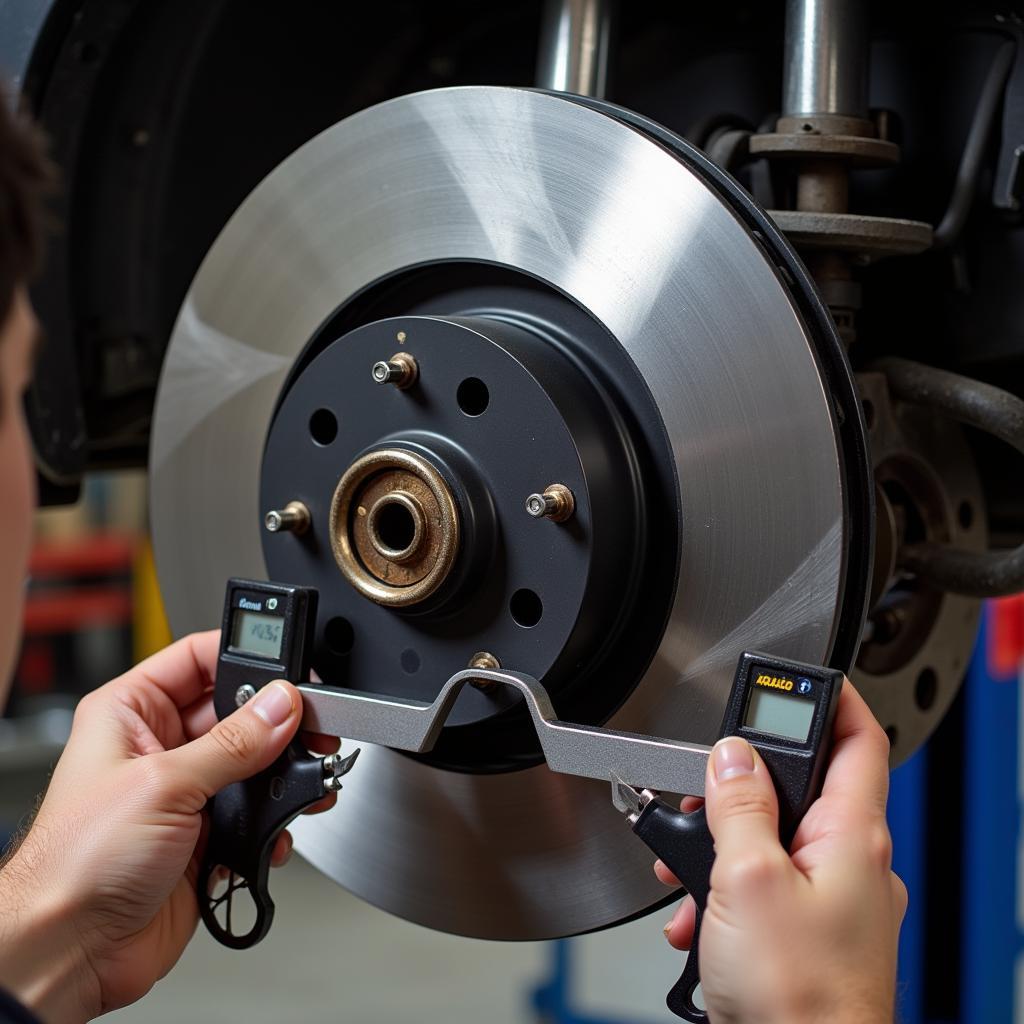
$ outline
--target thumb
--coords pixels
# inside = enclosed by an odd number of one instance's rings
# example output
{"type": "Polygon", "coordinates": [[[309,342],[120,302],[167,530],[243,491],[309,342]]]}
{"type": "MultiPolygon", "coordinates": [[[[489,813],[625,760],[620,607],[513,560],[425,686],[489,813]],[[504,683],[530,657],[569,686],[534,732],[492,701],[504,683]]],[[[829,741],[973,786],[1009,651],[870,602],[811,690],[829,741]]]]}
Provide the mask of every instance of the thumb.
{"type": "Polygon", "coordinates": [[[182,773],[207,799],[231,783],[251,777],[270,765],[282,752],[298,729],[301,717],[302,700],[299,691],[289,682],[275,681],[261,688],[254,697],[225,719],[218,721],[208,733],[167,753],[176,773],[182,773]]]}
{"type": "Polygon", "coordinates": [[[733,736],[719,741],[714,748],[708,762],[705,799],[706,813],[709,827],[715,842],[716,863],[747,863],[774,860],[777,853],[789,860],[780,843],[778,832],[778,803],[775,788],[767,767],[755,749],[742,738],[733,736]]]}

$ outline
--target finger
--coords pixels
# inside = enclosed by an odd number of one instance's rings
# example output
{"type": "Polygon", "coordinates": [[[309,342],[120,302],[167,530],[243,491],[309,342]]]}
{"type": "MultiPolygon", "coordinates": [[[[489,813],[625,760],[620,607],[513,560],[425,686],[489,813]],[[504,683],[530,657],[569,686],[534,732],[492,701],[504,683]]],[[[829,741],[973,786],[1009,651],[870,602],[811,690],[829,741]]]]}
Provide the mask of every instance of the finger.
{"type": "Polygon", "coordinates": [[[283,830],[275,841],[274,847],[271,856],[271,867],[281,867],[288,862],[291,856],[293,848],[293,842],[292,837],[289,831],[283,830]]]}
{"type": "Polygon", "coordinates": [[[178,708],[184,708],[200,698],[214,683],[221,631],[214,630],[187,636],[148,658],[121,676],[116,682],[133,686],[144,685],[154,686],[168,696],[178,708]]]}
{"type": "Polygon", "coordinates": [[[313,815],[325,812],[333,808],[337,804],[338,793],[334,792],[327,795],[305,809],[303,813],[307,815],[313,815]]]}
{"type": "Polygon", "coordinates": [[[709,757],[706,779],[705,805],[709,827],[715,842],[716,855],[718,859],[742,855],[751,851],[767,849],[781,849],[778,833],[778,802],[772,779],[764,763],[751,745],[741,738],[733,736],[718,741],[709,757]]]}
{"type": "Polygon", "coordinates": [[[337,752],[341,746],[341,740],[337,737],[304,731],[300,733],[300,741],[305,748],[311,752],[325,755],[337,752]]]}
{"type": "Polygon", "coordinates": [[[217,721],[217,715],[213,704],[212,693],[208,693],[181,710],[180,715],[185,736],[187,740],[193,740],[209,732],[217,721]]]}
{"type": "Polygon", "coordinates": [[[841,692],[833,733],[833,749],[821,796],[828,799],[835,798],[851,812],[863,811],[874,817],[884,817],[889,785],[889,742],[883,730],[864,701],[847,679],[841,692]]]}
{"type": "Polygon", "coordinates": [[[677,887],[681,885],[680,881],[674,873],[659,859],[655,863],[654,868],[654,872],[659,881],[666,885],[673,887],[677,887]]]}
{"type": "Polygon", "coordinates": [[[261,688],[256,695],[231,715],[215,724],[208,733],[188,743],[160,755],[179,781],[184,793],[190,796],[197,792],[207,799],[230,783],[248,778],[269,766],[284,749],[297,730],[301,717],[301,693],[288,682],[276,681],[261,688]]]}
{"type": "MultiPolygon", "coordinates": [[[[193,739],[210,731],[217,719],[211,695],[207,694],[181,711],[181,717],[187,738],[193,739]]],[[[340,749],[341,741],[338,737],[306,731],[300,731],[299,740],[303,747],[311,752],[323,755],[334,753],[340,749]]]]}
{"type": "Polygon", "coordinates": [[[909,899],[908,891],[905,884],[902,880],[895,872],[891,872],[891,883],[893,895],[893,903],[897,913],[896,918],[897,930],[902,922],[908,907],[909,899]]]}
{"type": "Polygon", "coordinates": [[[677,907],[673,916],[664,927],[663,931],[668,942],[675,948],[679,950],[688,950],[692,942],[695,927],[696,909],[692,897],[686,896],[677,907]]]}
{"type": "Polygon", "coordinates": [[[685,813],[691,813],[704,805],[704,799],[694,796],[684,796],[680,803],[680,809],[685,813]]]}
{"type": "Polygon", "coordinates": [[[751,745],[741,738],[733,736],[718,741],[708,761],[705,791],[705,809],[715,848],[715,857],[711,874],[711,896],[715,897],[719,914],[741,911],[755,900],[776,900],[780,894],[779,884],[789,884],[796,871],[778,836],[778,800],[772,779],[763,761],[751,745]]]}

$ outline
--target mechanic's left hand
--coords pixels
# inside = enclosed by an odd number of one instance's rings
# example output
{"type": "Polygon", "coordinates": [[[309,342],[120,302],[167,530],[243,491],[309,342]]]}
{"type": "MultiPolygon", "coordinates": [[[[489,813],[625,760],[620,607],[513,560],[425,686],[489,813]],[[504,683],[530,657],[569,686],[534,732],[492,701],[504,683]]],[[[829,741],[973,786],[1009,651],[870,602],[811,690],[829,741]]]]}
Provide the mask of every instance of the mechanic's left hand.
{"type": "MultiPolygon", "coordinates": [[[[18,850],[0,872],[0,982],[49,1024],[76,1024],[140,998],[177,962],[199,919],[195,885],[202,849],[203,809],[207,799],[228,784],[251,776],[271,764],[298,730],[302,695],[289,683],[272,683],[227,719],[217,723],[211,697],[219,646],[218,631],[188,636],[82,699],[76,712],[72,732],[33,825],[18,850]]],[[[339,745],[333,737],[305,736],[306,745],[319,753],[332,753],[339,745]]],[[[283,864],[291,851],[291,838],[284,832],[274,849],[273,864],[283,864]]],[[[332,794],[309,810],[326,810],[337,798],[332,794]]]]}

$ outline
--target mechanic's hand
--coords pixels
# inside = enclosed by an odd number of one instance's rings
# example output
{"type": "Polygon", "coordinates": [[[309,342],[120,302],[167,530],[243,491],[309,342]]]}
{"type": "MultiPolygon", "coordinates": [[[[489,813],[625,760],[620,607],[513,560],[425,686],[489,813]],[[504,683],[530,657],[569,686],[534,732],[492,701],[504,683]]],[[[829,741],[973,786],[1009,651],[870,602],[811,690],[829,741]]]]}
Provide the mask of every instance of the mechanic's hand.
{"type": "MultiPolygon", "coordinates": [[[[73,728],[34,823],[17,852],[0,872],[0,981],[49,1024],[75,1024],[140,998],[176,963],[194,931],[199,917],[195,891],[206,800],[227,784],[247,778],[271,764],[297,731],[301,715],[301,695],[290,683],[273,683],[221,723],[216,720],[211,697],[219,645],[218,631],[187,637],[82,699],[76,711],[73,728]]],[[[306,736],[306,745],[322,754],[338,749],[336,738],[306,736]]],[[[274,848],[273,863],[284,863],[292,846],[286,832],[274,848]]],[[[325,810],[336,799],[333,793],[310,810],[325,810]]]]}
{"type": "MultiPolygon", "coordinates": [[[[750,745],[735,736],[718,742],[709,761],[706,785],[707,816],[717,853],[698,946],[704,1000],[711,1022],[806,1022],[880,1022],[893,1020],[898,933],[907,904],[906,887],[891,870],[891,840],[885,817],[888,782],[888,740],[862,699],[847,680],[842,691],[835,724],[834,746],[821,797],[808,810],[787,853],[778,840],[778,800],[765,764],[750,745]]],[[[694,905],[688,896],[664,930],[671,945],[686,950],[693,936],[694,905]]],[[[660,861],[654,868],[663,883],[680,884],[660,861]]]]}

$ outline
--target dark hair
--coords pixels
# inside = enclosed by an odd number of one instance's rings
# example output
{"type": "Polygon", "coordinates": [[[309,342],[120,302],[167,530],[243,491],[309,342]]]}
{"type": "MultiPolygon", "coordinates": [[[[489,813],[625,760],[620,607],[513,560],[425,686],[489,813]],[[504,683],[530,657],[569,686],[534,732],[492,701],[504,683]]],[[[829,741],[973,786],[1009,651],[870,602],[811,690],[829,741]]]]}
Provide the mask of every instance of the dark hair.
{"type": "Polygon", "coordinates": [[[54,178],[51,166],[46,156],[41,134],[27,119],[13,113],[6,90],[0,89],[0,328],[10,315],[15,290],[19,285],[29,282],[39,269],[43,246],[43,198],[54,178]]]}

